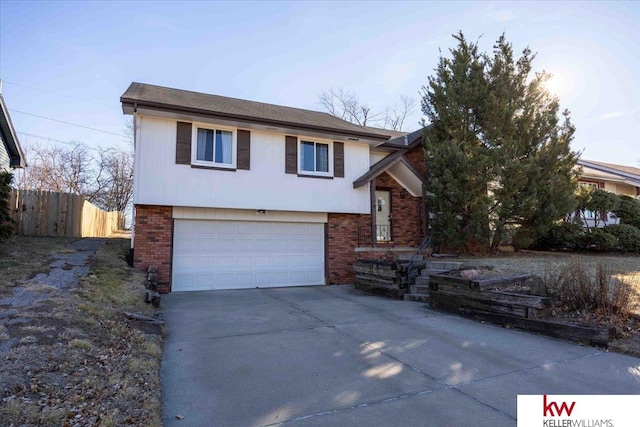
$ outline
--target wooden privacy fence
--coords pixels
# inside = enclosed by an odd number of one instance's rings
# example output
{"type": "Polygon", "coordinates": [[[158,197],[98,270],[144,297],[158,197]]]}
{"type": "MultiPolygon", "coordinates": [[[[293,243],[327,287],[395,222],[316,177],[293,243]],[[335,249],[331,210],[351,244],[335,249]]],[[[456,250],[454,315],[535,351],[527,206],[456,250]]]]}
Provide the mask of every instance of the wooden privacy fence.
{"type": "Polygon", "coordinates": [[[72,237],[108,237],[124,223],[124,214],[118,211],[110,212],[105,211],[86,201],[82,196],[68,193],[41,191],[37,190],[11,190],[10,206],[16,234],[29,236],[72,237]]]}

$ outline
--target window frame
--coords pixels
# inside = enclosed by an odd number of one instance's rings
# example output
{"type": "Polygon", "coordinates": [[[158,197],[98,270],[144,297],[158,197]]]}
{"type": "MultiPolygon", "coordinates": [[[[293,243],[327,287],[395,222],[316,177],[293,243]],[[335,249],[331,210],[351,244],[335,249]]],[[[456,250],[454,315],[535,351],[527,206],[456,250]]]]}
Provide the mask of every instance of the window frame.
{"type": "Polygon", "coordinates": [[[192,133],[191,150],[192,154],[191,163],[194,166],[229,169],[235,170],[237,166],[237,129],[235,128],[206,123],[198,123],[194,122],[192,125],[192,133]],[[214,136],[216,131],[220,131],[231,132],[232,137],[231,156],[231,163],[220,163],[215,161],[215,136],[214,139],[214,145],[213,149],[214,157],[214,161],[200,160],[197,159],[197,149],[198,129],[209,130],[214,131],[214,136]]]}
{"type": "Polygon", "coordinates": [[[334,172],[333,141],[324,139],[299,136],[297,141],[298,175],[303,176],[333,177],[334,172]],[[318,144],[328,145],[327,163],[328,161],[328,171],[309,171],[303,169],[303,160],[302,151],[303,143],[314,143],[314,170],[317,164],[317,160],[316,156],[317,150],[316,145],[318,144]]]}

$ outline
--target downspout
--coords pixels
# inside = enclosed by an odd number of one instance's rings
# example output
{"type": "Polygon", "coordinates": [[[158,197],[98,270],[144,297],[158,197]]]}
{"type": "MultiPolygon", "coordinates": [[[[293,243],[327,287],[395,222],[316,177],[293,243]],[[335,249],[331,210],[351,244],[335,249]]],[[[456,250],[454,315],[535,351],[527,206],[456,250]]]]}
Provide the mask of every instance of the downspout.
{"type": "MultiPolygon", "coordinates": [[[[135,206],[132,201],[131,222],[130,262],[131,266],[133,266],[133,259],[134,253],[133,253],[135,234],[135,219],[136,215],[135,210],[135,206]]],[[[137,135],[137,103],[134,103],[133,112],[133,133],[134,155],[134,182],[135,180],[135,164],[137,145],[136,141],[137,135]]],[[[135,191],[135,181],[134,183],[134,193],[135,191]]]]}

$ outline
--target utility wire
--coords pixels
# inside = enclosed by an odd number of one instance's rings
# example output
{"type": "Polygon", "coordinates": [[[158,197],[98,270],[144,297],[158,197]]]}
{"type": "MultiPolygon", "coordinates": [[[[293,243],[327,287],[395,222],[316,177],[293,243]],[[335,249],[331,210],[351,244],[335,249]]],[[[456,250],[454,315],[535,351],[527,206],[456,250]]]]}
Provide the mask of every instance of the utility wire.
{"type": "Polygon", "coordinates": [[[124,137],[124,135],[120,134],[90,127],[82,125],[72,123],[56,119],[38,115],[17,110],[13,109],[9,109],[9,111],[13,112],[27,115],[48,120],[82,128],[95,131],[117,136],[124,137]]]}
{"type": "Polygon", "coordinates": [[[23,135],[25,136],[39,139],[49,141],[70,145],[74,145],[74,142],[70,141],[65,141],[49,137],[38,135],[20,131],[17,131],[18,134],[23,135]]]}
{"type": "Polygon", "coordinates": [[[115,108],[119,109],[120,107],[115,105],[107,104],[89,100],[68,95],[55,92],[37,88],[29,86],[22,84],[12,82],[5,80],[2,81],[9,84],[26,88],[42,92],[56,95],[85,102],[92,103],[98,105],[105,106],[111,108],[115,108]]]}

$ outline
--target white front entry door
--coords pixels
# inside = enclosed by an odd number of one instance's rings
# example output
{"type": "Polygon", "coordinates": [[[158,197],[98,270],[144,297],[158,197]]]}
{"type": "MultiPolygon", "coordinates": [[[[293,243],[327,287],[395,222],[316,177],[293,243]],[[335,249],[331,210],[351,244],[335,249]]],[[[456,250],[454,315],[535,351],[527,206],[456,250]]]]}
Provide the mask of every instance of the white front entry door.
{"type": "Polygon", "coordinates": [[[375,191],[376,205],[375,204],[376,216],[376,235],[377,241],[381,242],[390,241],[391,239],[391,197],[389,191],[375,191]]]}
{"type": "Polygon", "coordinates": [[[172,291],[182,291],[313,285],[325,285],[324,268],[324,223],[296,223],[176,219],[174,225],[174,237],[172,275],[172,291]]]}

